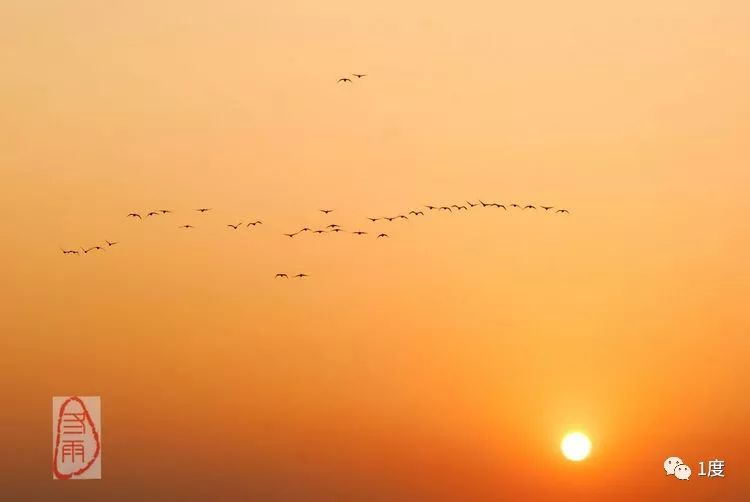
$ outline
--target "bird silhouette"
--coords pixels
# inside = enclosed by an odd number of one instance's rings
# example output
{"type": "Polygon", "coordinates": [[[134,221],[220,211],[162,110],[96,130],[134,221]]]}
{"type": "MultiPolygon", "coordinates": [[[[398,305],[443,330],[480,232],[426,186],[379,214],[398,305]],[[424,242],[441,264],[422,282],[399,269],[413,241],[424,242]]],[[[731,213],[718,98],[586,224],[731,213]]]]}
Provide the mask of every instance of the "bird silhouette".
{"type": "Polygon", "coordinates": [[[327,215],[328,214],[334,211],[333,209],[321,209],[318,211],[322,212],[327,215]]]}
{"type": "Polygon", "coordinates": [[[321,234],[327,232],[324,230],[318,229],[314,231],[312,232],[316,234],[321,234]]]}
{"type": "Polygon", "coordinates": [[[390,222],[391,222],[397,218],[398,217],[385,217],[385,219],[389,221],[390,222]]]}
{"type": "Polygon", "coordinates": [[[468,208],[464,205],[460,205],[462,206],[455,206],[459,211],[462,210],[468,210],[468,208]]]}
{"type": "Polygon", "coordinates": [[[309,277],[309,275],[304,273],[301,273],[294,276],[296,278],[302,278],[309,277]]]}
{"type": "Polygon", "coordinates": [[[565,213],[569,214],[569,211],[566,209],[560,209],[555,212],[557,213],[565,213]]]}
{"type": "Polygon", "coordinates": [[[508,210],[507,209],[504,205],[497,203],[493,203],[492,206],[499,208],[503,208],[504,210],[508,210]]]}
{"type": "Polygon", "coordinates": [[[424,215],[424,212],[420,211],[411,210],[408,214],[411,214],[415,216],[424,215]]]}
{"type": "Polygon", "coordinates": [[[351,82],[351,79],[345,77],[343,78],[339,78],[337,82],[351,82]]]}
{"type": "Polygon", "coordinates": [[[384,233],[380,233],[377,237],[377,238],[386,237],[386,238],[390,236],[389,235],[384,233]]]}
{"type": "Polygon", "coordinates": [[[130,213],[126,216],[129,217],[135,218],[142,219],[141,215],[137,213],[130,213]]]}
{"type": "Polygon", "coordinates": [[[470,201],[466,201],[468,205],[472,208],[477,206],[480,204],[472,203],[470,201]]]}
{"type": "Polygon", "coordinates": [[[257,220],[253,222],[248,222],[246,226],[248,227],[251,226],[255,226],[259,224],[262,224],[262,221],[258,220],[257,220]]]}
{"type": "Polygon", "coordinates": [[[355,231],[351,233],[354,233],[352,234],[359,235],[364,235],[368,233],[365,231],[355,231]]]}
{"type": "Polygon", "coordinates": [[[305,232],[310,231],[312,230],[308,227],[305,227],[300,230],[299,230],[298,234],[300,232],[305,232]]]}
{"type": "Polygon", "coordinates": [[[515,208],[520,208],[520,205],[513,203],[515,204],[510,204],[510,207],[515,208]]]}
{"type": "Polygon", "coordinates": [[[383,218],[376,218],[368,217],[368,218],[371,222],[375,222],[383,218]]]}
{"type": "Polygon", "coordinates": [[[155,211],[150,211],[152,212],[147,213],[147,217],[156,216],[160,215],[160,213],[155,211]]]}
{"type": "Polygon", "coordinates": [[[403,215],[398,215],[397,218],[402,219],[408,220],[409,218],[407,216],[403,215]]]}
{"type": "Polygon", "coordinates": [[[359,74],[353,73],[352,75],[358,78],[362,78],[368,75],[366,74],[359,74]]]}
{"type": "Polygon", "coordinates": [[[85,255],[86,254],[91,251],[94,250],[104,250],[102,247],[97,245],[98,246],[94,246],[87,249],[81,248],[85,255]]]}
{"type": "Polygon", "coordinates": [[[112,246],[117,244],[119,243],[115,241],[111,242],[112,241],[105,240],[106,244],[111,247],[112,246]]]}
{"type": "Polygon", "coordinates": [[[293,238],[296,234],[297,236],[297,233],[293,233],[289,234],[285,233],[286,234],[282,234],[291,238],[293,238]]]}
{"type": "Polygon", "coordinates": [[[171,214],[172,212],[171,210],[163,209],[162,209],[159,211],[163,214],[171,214]]]}
{"type": "Polygon", "coordinates": [[[288,280],[288,275],[285,273],[277,273],[275,276],[275,278],[287,278],[288,280]]]}
{"type": "Polygon", "coordinates": [[[331,232],[335,232],[336,233],[344,231],[344,230],[338,227],[331,229],[331,232]]]}
{"type": "Polygon", "coordinates": [[[433,210],[438,208],[436,206],[426,205],[424,206],[429,210],[433,210]]]}
{"type": "Polygon", "coordinates": [[[445,206],[443,206],[438,209],[440,210],[448,210],[446,211],[452,212],[452,211],[451,207],[445,206]]]}
{"type": "Polygon", "coordinates": [[[187,224],[185,225],[180,226],[177,228],[191,229],[195,228],[194,226],[187,224]]]}
{"type": "Polygon", "coordinates": [[[536,207],[532,205],[527,205],[522,209],[526,210],[524,209],[535,209],[536,211],[536,207]]]}
{"type": "Polygon", "coordinates": [[[199,212],[204,213],[211,210],[213,208],[197,208],[199,209],[194,209],[199,212]]]}
{"type": "Polygon", "coordinates": [[[325,228],[336,228],[341,226],[337,224],[330,224],[325,228]]]}
{"type": "Polygon", "coordinates": [[[539,206],[541,207],[546,211],[551,210],[549,209],[553,209],[553,206],[539,206]]]}
{"type": "Polygon", "coordinates": [[[228,226],[226,227],[231,227],[232,229],[237,230],[242,224],[242,222],[239,223],[235,225],[231,224],[226,225],[228,226]]]}
{"type": "Polygon", "coordinates": [[[62,253],[65,255],[72,254],[79,255],[79,252],[76,250],[66,250],[61,248],[62,253]]]}

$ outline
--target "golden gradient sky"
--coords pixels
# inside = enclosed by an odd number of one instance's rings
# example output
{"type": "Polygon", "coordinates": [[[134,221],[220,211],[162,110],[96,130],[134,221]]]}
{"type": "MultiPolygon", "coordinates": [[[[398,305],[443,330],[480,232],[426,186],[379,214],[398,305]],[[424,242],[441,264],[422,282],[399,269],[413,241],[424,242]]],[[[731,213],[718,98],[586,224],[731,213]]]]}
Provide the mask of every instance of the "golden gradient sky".
{"type": "Polygon", "coordinates": [[[5,452],[0,458],[0,500],[257,500],[261,501],[740,500],[750,492],[749,375],[750,215],[747,137],[750,133],[750,3],[738,1],[519,2],[335,1],[258,2],[174,0],[112,2],[0,0],[0,147],[3,286],[0,290],[0,376],[4,396],[0,417],[5,452]],[[102,482],[54,483],[49,474],[51,396],[73,394],[102,396],[102,482]],[[446,204],[478,199],[569,207],[570,216],[484,209],[458,214],[430,214],[417,221],[372,224],[364,217],[399,213],[430,203],[446,204]],[[560,457],[559,440],[574,427],[589,433],[594,446],[591,459],[576,465],[560,457]],[[341,235],[285,237],[280,233],[328,223],[390,233],[390,240],[341,235]],[[695,468],[689,483],[664,477],[661,463],[674,454],[695,468]],[[106,238],[121,243],[103,254],[64,258],[58,249],[99,244],[106,238]],[[697,478],[696,462],[719,457],[727,461],[726,479],[697,478]],[[165,207],[176,214],[138,223],[125,214],[165,207]],[[261,218],[265,225],[234,233],[225,224],[261,218]],[[306,281],[274,281],[279,271],[311,274],[306,281]],[[347,86],[335,80],[354,71],[370,75],[347,86]],[[191,210],[202,205],[216,209],[205,216],[191,210]],[[327,205],[337,211],[326,218],[316,210],[327,205]],[[175,228],[185,222],[198,227],[190,233],[175,228]]]}

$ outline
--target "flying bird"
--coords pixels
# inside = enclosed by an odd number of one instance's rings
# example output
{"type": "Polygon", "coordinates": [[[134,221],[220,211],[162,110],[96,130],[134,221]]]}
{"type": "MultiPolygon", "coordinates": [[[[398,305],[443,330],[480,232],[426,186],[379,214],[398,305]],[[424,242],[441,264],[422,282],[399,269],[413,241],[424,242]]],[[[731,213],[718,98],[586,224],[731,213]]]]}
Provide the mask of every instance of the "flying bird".
{"type": "Polygon", "coordinates": [[[446,210],[450,212],[452,212],[452,209],[450,207],[446,206],[443,206],[438,209],[440,210],[446,210]]]}
{"type": "Polygon", "coordinates": [[[171,214],[172,212],[171,210],[163,209],[162,209],[159,211],[163,214],[171,214]]]}
{"type": "Polygon", "coordinates": [[[296,278],[302,278],[309,277],[309,275],[304,273],[301,273],[294,276],[296,278]]]}
{"type": "Polygon", "coordinates": [[[333,209],[321,209],[318,211],[322,212],[327,215],[328,214],[334,211],[333,209]]]}
{"type": "Polygon", "coordinates": [[[318,229],[314,231],[312,232],[316,234],[321,234],[327,232],[324,230],[318,229]]]}
{"type": "Polygon", "coordinates": [[[351,82],[351,79],[345,77],[343,78],[339,78],[337,82],[351,82]]]}
{"type": "Polygon", "coordinates": [[[557,213],[565,213],[569,214],[569,211],[566,209],[560,209],[555,212],[557,213]]]}
{"type": "Polygon", "coordinates": [[[237,230],[242,224],[242,222],[239,223],[235,225],[231,224],[229,224],[226,226],[233,228],[231,229],[237,230]]]}
{"type": "Polygon", "coordinates": [[[64,255],[71,254],[79,255],[79,252],[76,250],[66,250],[61,248],[61,250],[64,255]]]}
{"type": "Polygon", "coordinates": [[[368,218],[371,222],[375,222],[383,218],[376,218],[368,217],[368,218]]]}
{"type": "Polygon", "coordinates": [[[424,206],[429,210],[433,210],[438,208],[436,206],[426,205],[424,206]]]}
{"type": "Polygon", "coordinates": [[[487,207],[493,205],[490,203],[491,204],[485,203],[481,200],[479,200],[479,201],[482,206],[483,207],[487,207]]]}
{"type": "Polygon", "coordinates": [[[291,238],[293,238],[296,234],[297,236],[297,233],[293,233],[289,234],[285,233],[286,234],[282,234],[291,238]]]}
{"type": "Polygon", "coordinates": [[[522,209],[526,210],[524,209],[535,209],[536,211],[536,207],[532,205],[527,205],[522,209]]]}
{"type": "Polygon", "coordinates": [[[384,233],[380,233],[377,237],[377,238],[386,237],[386,238],[390,236],[389,235],[384,233]]]}
{"type": "Polygon", "coordinates": [[[390,222],[396,219],[398,217],[385,217],[385,219],[386,219],[390,222]]]}
{"type": "Polygon", "coordinates": [[[510,204],[510,207],[515,208],[520,208],[520,205],[513,203],[515,204],[510,204]]]}
{"type": "Polygon", "coordinates": [[[341,226],[337,224],[330,224],[325,228],[336,228],[341,226]]]}
{"type": "Polygon", "coordinates": [[[490,205],[494,205],[492,206],[499,208],[504,208],[502,209],[507,210],[507,208],[503,205],[498,203],[494,203],[490,205]]]}
{"type": "Polygon", "coordinates": [[[355,231],[351,233],[354,233],[352,234],[359,235],[364,235],[368,233],[364,231],[355,231]]]}
{"type": "Polygon", "coordinates": [[[135,218],[142,219],[141,215],[137,213],[130,213],[126,216],[129,217],[135,218]]]}
{"type": "Polygon", "coordinates": [[[337,232],[335,233],[341,232],[344,230],[338,227],[335,228],[331,229],[332,232],[337,232]]]}
{"type": "Polygon", "coordinates": [[[401,219],[405,219],[408,220],[408,217],[404,215],[398,215],[397,217],[401,219]]]}
{"type": "Polygon", "coordinates": [[[194,226],[187,224],[185,225],[180,226],[177,228],[191,229],[195,228],[194,226]]]}
{"type": "Polygon", "coordinates": [[[416,216],[423,215],[424,215],[424,212],[422,211],[415,211],[413,210],[408,213],[416,216]]]}
{"type": "Polygon", "coordinates": [[[311,229],[307,227],[305,227],[300,230],[299,230],[298,234],[300,232],[304,232],[311,231],[311,229]]]}
{"type": "Polygon", "coordinates": [[[470,201],[466,201],[468,205],[472,208],[479,205],[480,204],[472,203],[470,201]]]}
{"type": "Polygon", "coordinates": [[[246,226],[248,227],[251,226],[255,226],[259,224],[262,224],[262,221],[258,220],[257,220],[253,222],[248,222],[246,226]]]}
{"type": "Polygon", "coordinates": [[[117,244],[119,243],[115,241],[111,242],[112,241],[105,240],[106,244],[111,247],[112,246],[117,244]]]}
{"type": "Polygon", "coordinates": [[[284,273],[277,273],[275,276],[275,278],[287,278],[288,280],[288,275],[284,273]]]}
{"type": "Polygon", "coordinates": [[[194,209],[199,212],[204,213],[211,210],[213,208],[197,208],[199,209],[194,209]]]}
{"type": "Polygon", "coordinates": [[[94,246],[87,249],[81,248],[82,251],[83,249],[84,254],[86,254],[91,251],[94,250],[102,250],[104,249],[100,246],[94,246]]]}
{"type": "Polygon", "coordinates": [[[154,211],[152,211],[148,213],[147,216],[148,217],[152,216],[156,216],[160,214],[161,213],[154,211]]]}
{"type": "Polygon", "coordinates": [[[541,207],[546,211],[551,210],[549,209],[553,209],[554,206],[539,206],[541,207]]]}
{"type": "Polygon", "coordinates": [[[352,75],[358,78],[362,78],[368,75],[366,74],[359,74],[353,73],[352,75]]]}

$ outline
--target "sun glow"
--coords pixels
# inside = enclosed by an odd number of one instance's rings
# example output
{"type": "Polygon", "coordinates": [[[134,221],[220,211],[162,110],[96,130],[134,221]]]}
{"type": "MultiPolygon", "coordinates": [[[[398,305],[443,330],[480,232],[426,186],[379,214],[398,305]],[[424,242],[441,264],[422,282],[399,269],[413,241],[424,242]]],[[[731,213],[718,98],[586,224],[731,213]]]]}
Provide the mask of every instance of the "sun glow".
{"type": "Polygon", "coordinates": [[[591,442],[587,436],[580,432],[571,432],[564,437],[561,443],[561,451],[566,458],[572,461],[581,461],[588,457],[591,449],[591,442]]]}

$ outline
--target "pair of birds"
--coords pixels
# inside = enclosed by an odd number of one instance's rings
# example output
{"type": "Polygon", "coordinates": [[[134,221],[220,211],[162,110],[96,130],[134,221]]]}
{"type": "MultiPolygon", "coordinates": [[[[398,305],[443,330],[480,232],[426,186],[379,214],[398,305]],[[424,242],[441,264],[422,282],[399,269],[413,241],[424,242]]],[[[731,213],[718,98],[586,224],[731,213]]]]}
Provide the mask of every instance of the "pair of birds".
{"type": "MultiPolygon", "coordinates": [[[[253,222],[248,222],[245,227],[255,226],[259,224],[263,224],[263,222],[259,220],[257,220],[253,222]]],[[[235,230],[242,226],[243,222],[239,222],[239,223],[235,225],[233,224],[228,224],[227,227],[230,227],[235,230]]]]}
{"type": "MultiPolygon", "coordinates": [[[[170,210],[162,209],[158,211],[152,211],[146,214],[147,217],[162,215],[170,214],[173,212],[170,210]]],[[[140,214],[135,212],[130,212],[132,213],[128,213],[127,217],[132,218],[136,218],[140,220],[142,220],[142,218],[140,214]]]]}
{"type": "MultiPolygon", "coordinates": [[[[337,83],[342,83],[351,82],[353,81],[349,78],[347,77],[343,77],[338,79],[337,83]]],[[[358,74],[354,73],[351,75],[359,79],[367,76],[367,74],[358,74]]]]}
{"type": "MultiPolygon", "coordinates": [[[[277,273],[274,278],[287,278],[288,280],[289,276],[285,273],[277,273]]],[[[292,276],[295,278],[304,278],[309,277],[309,275],[304,273],[301,273],[296,275],[292,276]]]]}

